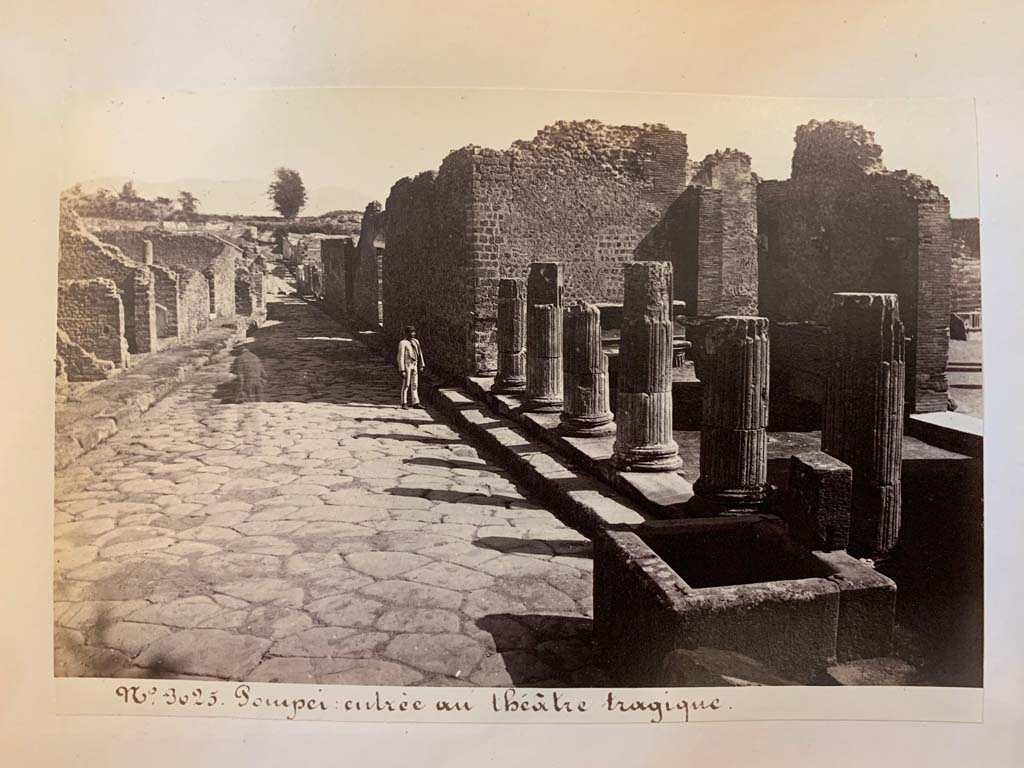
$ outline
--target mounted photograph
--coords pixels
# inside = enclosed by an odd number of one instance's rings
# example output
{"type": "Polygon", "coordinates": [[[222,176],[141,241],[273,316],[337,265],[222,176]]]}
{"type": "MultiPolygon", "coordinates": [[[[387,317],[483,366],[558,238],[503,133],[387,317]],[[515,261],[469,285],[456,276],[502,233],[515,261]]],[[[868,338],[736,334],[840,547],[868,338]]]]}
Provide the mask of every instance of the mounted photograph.
{"type": "Polygon", "coordinates": [[[55,344],[54,673],[57,678],[183,679],[328,685],[578,688],[770,686],[983,686],[983,401],[981,257],[974,101],[963,99],[852,100],[584,92],[363,88],[71,94],[66,103],[61,169],[55,344]]]}

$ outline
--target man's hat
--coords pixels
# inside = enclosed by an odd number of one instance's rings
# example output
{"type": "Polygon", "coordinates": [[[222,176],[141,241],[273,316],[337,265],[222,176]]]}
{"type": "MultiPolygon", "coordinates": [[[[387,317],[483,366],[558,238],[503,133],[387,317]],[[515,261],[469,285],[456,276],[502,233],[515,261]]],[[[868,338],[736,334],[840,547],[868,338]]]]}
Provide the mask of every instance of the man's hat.
{"type": "Polygon", "coordinates": [[[409,325],[405,327],[405,333],[408,334],[417,331],[415,327],[411,325],[409,325]]]}

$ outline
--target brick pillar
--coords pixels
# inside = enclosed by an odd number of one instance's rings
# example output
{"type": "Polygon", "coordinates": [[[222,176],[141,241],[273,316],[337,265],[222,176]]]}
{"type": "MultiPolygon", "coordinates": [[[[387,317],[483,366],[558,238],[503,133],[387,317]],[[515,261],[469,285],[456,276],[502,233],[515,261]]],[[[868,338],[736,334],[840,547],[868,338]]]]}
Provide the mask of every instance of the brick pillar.
{"type": "Polygon", "coordinates": [[[823,413],[822,450],[850,465],[853,471],[853,501],[850,526],[850,549],[861,554],[883,555],[892,550],[898,539],[901,510],[901,472],[905,383],[904,332],[896,294],[835,293],[832,300],[830,364],[823,413]]]}
{"type": "Polygon", "coordinates": [[[497,316],[497,358],[498,372],[491,392],[502,393],[519,392],[526,388],[526,340],[527,311],[526,280],[519,278],[502,278],[498,285],[497,316]]]}
{"type": "Polygon", "coordinates": [[[157,342],[156,301],[155,279],[151,270],[144,267],[135,270],[133,288],[134,335],[135,347],[134,352],[141,353],[155,351],[157,342]]]}
{"type": "Polygon", "coordinates": [[[562,305],[563,289],[562,268],[560,264],[548,262],[536,262],[531,265],[527,285],[527,350],[526,401],[524,405],[527,410],[543,412],[558,412],[562,410],[563,399],[562,338],[562,305]]]}
{"type": "Polygon", "coordinates": [[[624,264],[624,302],[620,346],[618,384],[618,407],[616,415],[616,436],[611,465],[622,470],[655,471],[676,471],[683,465],[672,432],[672,359],[673,355],[672,288],[672,265],[668,262],[643,261],[624,264]]]}
{"type": "Polygon", "coordinates": [[[145,249],[144,263],[150,266],[154,264],[154,250],[152,241],[148,240],[143,241],[145,249]]]}
{"type": "Polygon", "coordinates": [[[564,407],[559,428],[564,435],[584,437],[609,434],[614,431],[613,417],[609,405],[608,362],[601,343],[600,311],[596,305],[578,301],[565,309],[563,336],[564,407]]]}
{"type": "Polygon", "coordinates": [[[758,504],[767,497],[767,428],[769,399],[769,347],[768,320],[762,317],[722,316],[710,321],[704,338],[703,403],[700,449],[700,475],[694,486],[694,493],[701,499],[722,505],[743,507],[758,504]]]}

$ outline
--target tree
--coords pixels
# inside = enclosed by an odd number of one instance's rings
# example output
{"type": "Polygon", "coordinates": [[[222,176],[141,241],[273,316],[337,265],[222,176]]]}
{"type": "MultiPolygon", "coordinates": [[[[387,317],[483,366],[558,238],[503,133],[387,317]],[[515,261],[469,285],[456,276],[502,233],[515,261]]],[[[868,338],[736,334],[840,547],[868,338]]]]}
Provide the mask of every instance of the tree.
{"type": "Polygon", "coordinates": [[[133,182],[130,180],[125,182],[119,195],[119,199],[125,202],[134,202],[141,199],[135,190],[133,182]]]}
{"type": "Polygon", "coordinates": [[[199,200],[188,191],[180,191],[178,195],[177,200],[183,214],[187,217],[196,215],[199,204],[199,200]]]}
{"type": "Polygon", "coordinates": [[[298,171],[281,167],[276,169],[275,174],[276,178],[268,188],[268,196],[274,204],[274,208],[286,219],[294,219],[305,204],[307,199],[306,191],[298,171]]]}

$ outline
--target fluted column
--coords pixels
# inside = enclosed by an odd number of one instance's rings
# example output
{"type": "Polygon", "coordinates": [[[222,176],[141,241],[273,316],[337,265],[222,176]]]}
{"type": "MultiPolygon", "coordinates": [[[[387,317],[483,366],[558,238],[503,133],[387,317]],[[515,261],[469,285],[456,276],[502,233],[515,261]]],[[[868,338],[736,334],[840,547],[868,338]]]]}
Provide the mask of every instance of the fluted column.
{"type": "Polygon", "coordinates": [[[610,410],[607,361],[601,342],[600,309],[595,305],[579,301],[565,308],[563,322],[564,408],[559,429],[562,434],[581,437],[605,435],[614,431],[613,416],[610,410]]]}
{"type": "Polygon", "coordinates": [[[526,282],[523,278],[502,278],[498,285],[497,316],[497,359],[498,371],[491,392],[502,393],[519,392],[526,388],[527,295],[526,282]]]}
{"type": "Polygon", "coordinates": [[[856,293],[836,293],[832,301],[830,364],[823,417],[822,450],[850,465],[853,471],[853,507],[851,511],[851,548],[865,554],[884,555],[894,547],[899,535],[901,511],[901,473],[905,382],[904,335],[896,294],[856,293]]]}
{"type": "Polygon", "coordinates": [[[561,264],[549,262],[536,262],[531,264],[527,287],[527,372],[525,408],[530,411],[547,412],[558,412],[562,410],[563,397],[562,342],[562,308],[563,292],[562,269],[561,264]]]}
{"type": "Polygon", "coordinates": [[[615,419],[616,435],[611,465],[621,470],[655,471],[676,471],[683,465],[672,432],[672,350],[673,332],[672,309],[672,266],[670,262],[638,261],[624,265],[624,300],[619,359],[618,388],[618,406],[615,419]]]}
{"type": "Polygon", "coordinates": [[[694,492],[699,498],[726,506],[750,506],[763,501],[768,494],[767,473],[767,431],[769,400],[769,345],[768,322],[767,318],[748,316],[721,316],[710,321],[704,338],[703,403],[700,448],[700,475],[694,486],[694,492]]]}

